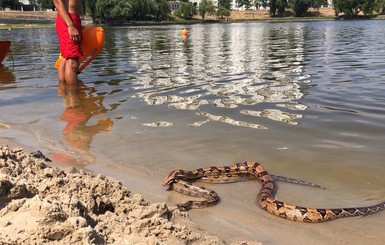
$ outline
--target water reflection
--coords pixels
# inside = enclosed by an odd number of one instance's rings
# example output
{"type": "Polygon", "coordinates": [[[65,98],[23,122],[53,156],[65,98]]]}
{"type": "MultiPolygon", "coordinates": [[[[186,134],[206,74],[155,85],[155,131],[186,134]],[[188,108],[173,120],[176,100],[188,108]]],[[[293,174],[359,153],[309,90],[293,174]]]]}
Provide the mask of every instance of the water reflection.
{"type": "Polygon", "coordinates": [[[103,104],[104,96],[99,96],[95,95],[95,89],[91,88],[85,88],[81,86],[73,85],[67,85],[64,83],[60,83],[58,89],[59,93],[64,97],[65,110],[61,116],[60,119],[67,123],[62,132],[65,141],[75,149],[88,152],[90,150],[90,146],[94,136],[101,132],[106,132],[111,130],[114,123],[111,119],[107,117],[100,119],[93,125],[87,125],[88,121],[94,116],[105,114],[107,111],[103,104]]]}
{"type": "MultiPolygon", "coordinates": [[[[197,28],[192,28],[187,40],[181,39],[179,32],[171,32],[159,37],[156,32],[147,34],[153,36],[147,39],[148,43],[141,40],[141,48],[131,49],[131,62],[138,67],[139,71],[132,87],[137,91],[135,95],[150,105],[165,105],[169,108],[196,111],[196,114],[207,118],[206,121],[193,122],[189,125],[199,126],[206,122],[217,121],[253,128],[264,129],[267,125],[261,125],[259,118],[264,118],[297,126],[299,120],[302,116],[301,112],[308,107],[298,102],[303,96],[301,85],[311,82],[311,77],[303,74],[304,50],[304,28],[300,25],[290,28],[266,28],[255,25],[204,25],[197,28]],[[230,115],[234,116],[234,110],[237,117],[231,119],[230,115]],[[217,108],[212,114],[213,106],[217,108]],[[218,110],[223,107],[227,110],[218,110]]],[[[138,36],[127,33],[128,43],[135,43],[138,36]]]]}
{"type": "Polygon", "coordinates": [[[12,70],[1,64],[0,65],[0,90],[1,90],[9,88],[8,86],[6,87],[2,86],[8,84],[13,83],[16,81],[16,77],[14,75],[12,70]]]}

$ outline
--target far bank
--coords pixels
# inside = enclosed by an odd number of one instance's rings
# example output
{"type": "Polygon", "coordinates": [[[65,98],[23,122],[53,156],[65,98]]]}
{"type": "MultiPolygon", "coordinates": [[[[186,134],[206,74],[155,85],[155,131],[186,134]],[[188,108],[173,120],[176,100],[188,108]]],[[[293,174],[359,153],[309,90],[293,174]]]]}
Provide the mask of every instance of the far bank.
{"type": "MultiPolygon", "coordinates": [[[[214,15],[206,15],[204,19],[199,15],[193,16],[193,18],[189,20],[182,19],[172,16],[173,20],[163,21],[156,21],[148,20],[144,21],[138,20],[138,21],[116,22],[107,22],[96,20],[96,24],[109,25],[163,25],[182,24],[184,25],[202,23],[226,23],[252,21],[279,22],[305,21],[334,20],[336,19],[334,8],[324,8],[314,9],[310,8],[305,17],[294,17],[292,10],[287,10],[284,17],[277,17],[273,18],[269,16],[268,10],[254,10],[232,11],[229,17],[221,18],[214,15]]],[[[0,11],[0,29],[19,28],[44,27],[52,27],[55,22],[57,12],[53,11],[0,11]]],[[[82,23],[86,26],[95,24],[90,16],[85,16],[82,23]]],[[[378,15],[372,18],[375,19],[385,19],[385,15],[378,15]]]]}
{"type": "MultiPolygon", "coordinates": [[[[53,11],[0,11],[0,26],[20,24],[22,25],[43,24],[54,24],[57,12],[53,11]]],[[[192,23],[204,21],[228,21],[251,20],[277,20],[275,19],[283,20],[290,19],[294,18],[292,11],[286,11],[286,17],[280,18],[270,18],[268,10],[247,10],[243,11],[231,11],[231,16],[222,19],[214,15],[206,15],[203,21],[200,15],[194,16],[192,20],[186,20],[174,18],[174,20],[170,21],[158,22],[161,23],[180,23],[192,23]]],[[[334,18],[334,10],[331,8],[322,8],[318,9],[309,9],[308,13],[306,17],[319,18],[334,18]]],[[[89,17],[84,17],[86,23],[92,22],[92,19],[89,17]]],[[[150,23],[156,21],[144,21],[150,23]]]]}

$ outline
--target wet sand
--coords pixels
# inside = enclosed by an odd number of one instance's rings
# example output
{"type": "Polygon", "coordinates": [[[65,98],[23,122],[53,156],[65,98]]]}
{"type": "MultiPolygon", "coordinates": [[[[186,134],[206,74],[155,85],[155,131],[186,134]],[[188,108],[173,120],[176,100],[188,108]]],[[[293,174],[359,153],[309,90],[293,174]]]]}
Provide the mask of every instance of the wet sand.
{"type": "MultiPolygon", "coordinates": [[[[109,178],[104,175],[93,175],[84,171],[73,168],[63,169],[50,166],[50,160],[38,151],[29,153],[20,148],[11,148],[7,146],[0,146],[0,240],[5,244],[41,244],[45,243],[76,244],[226,244],[221,238],[211,234],[190,221],[186,215],[163,203],[151,203],[138,194],[134,194],[120,182],[109,178]]],[[[236,242],[235,244],[259,244],[256,242],[236,242]]]]}
{"type": "MultiPolygon", "coordinates": [[[[6,244],[41,244],[45,243],[74,244],[245,244],[281,244],[282,240],[287,244],[361,244],[367,241],[373,244],[381,244],[382,238],[380,231],[383,223],[383,212],[363,218],[352,218],[319,224],[306,224],[293,222],[274,217],[258,208],[255,203],[255,183],[252,181],[237,183],[230,185],[214,185],[222,199],[221,203],[213,208],[192,211],[187,214],[177,211],[173,205],[186,199],[175,192],[165,193],[163,198],[154,198],[150,193],[133,194],[129,188],[132,184],[133,190],[147,189],[143,186],[160,184],[149,179],[140,181],[141,177],[128,180],[123,178],[128,171],[122,167],[103,166],[104,171],[99,171],[97,166],[91,168],[94,173],[107,172],[115,178],[100,174],[96,175],[72,167],[53,167],[58,164],[38,155],[34,157],[30,154],[37,151],[0,146],[0,240],[6,244]],[[168,203],[148,200],[163,200],[167,195],[168,203]],[[239,200],[242,200],[243,208],[238,210],[239,200]],[[378,228],[373,229],[373,223],[378,224],[378,228]],[[244,199],[245,191],[249,198],[244,199]]],[[[305,202],[314,204],[329,195],[334,199],[339,200],[338,193],[321,190],[313,189],[313,198],[302,195],[301,199],[306,197],[305,202]]],[[[280,192],[285,193],[285,199],[296,199],[296,196],[287,196],[288,193],[301,193],[304,187],[297,186],[280,185],[280,192]]],[[[1,143],[8,142],[3,138],[1,143]]],[[[358,198],[353,195],[352,200],[358,198]]],[[[327,206],[327,202],[321,204],[327,206]]]]}

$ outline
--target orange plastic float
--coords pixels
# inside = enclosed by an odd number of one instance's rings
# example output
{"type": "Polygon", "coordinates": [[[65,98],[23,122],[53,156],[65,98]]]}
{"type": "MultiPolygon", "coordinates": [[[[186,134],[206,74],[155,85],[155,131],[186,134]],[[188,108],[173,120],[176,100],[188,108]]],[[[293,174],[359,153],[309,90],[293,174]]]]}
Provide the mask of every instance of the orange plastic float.
{"type": "MultiPolygon", "coordinates": [[[[92,62],[98,55],[101,51],[104,45],[104,29],[101,27],[88,27],[84,29],[83,30],[83,40],[82,42],[83,56],[80,57],[80,63],[79,72],[80,72],[92,62]]],[[[58,68],[60,64],[62,57],[59,53],[59,57],[55,63],[55,67],[58,68]]]]}
{"type": "Polygon", "coordinates": [[[11,41],[0,41],[0,65],[4,59],[9,51],[11,45],[11,41]]]}
{"type": "Polygon", "coordinates": [[[181,33],[183,37],[187,37],[188,33],[187,29],[185,28],[183,28],[181,32],[181,33]]]}

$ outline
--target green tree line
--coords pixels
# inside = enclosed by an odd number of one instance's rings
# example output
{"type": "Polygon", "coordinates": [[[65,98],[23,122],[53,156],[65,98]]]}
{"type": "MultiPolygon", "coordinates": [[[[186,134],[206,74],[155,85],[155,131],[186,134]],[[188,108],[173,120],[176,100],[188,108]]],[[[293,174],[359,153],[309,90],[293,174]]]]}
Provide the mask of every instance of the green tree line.
{"type": "Polygon", "coordinates": [[[356,18],[360,12],[367,16],[372,16],[374,12],[380,13],[384,13],[385,7],[385,0],[334,0],[334,7],[336,15],[340,14],[344,14],[346,18],[356,18]]]}
{"type": "Polygon", "coordinates": [[[170,8],[167,0],[83,0],[83,11],[87,14],[91,16],[95,19],[100,18],[104,20],[164,20],[169,18],[170,8]]]}
{"type": "MultiPolygon", "coordinates": [[[[94,20],[97,19],[112,21],[147,20],[165,20],[169,18],[170,14],[170,6],[167,0],[81,0],[83,14],[91,16],[94,20]]],[[[271,17],[281,17],[285,16],[285,11],[290,8],[294,13],[298,17],[304,16],[310,7],[317,8],[328,5],[326,0],[236,0],[237,7],[242,7],[247,10],[253,7],[269,7],[269,12],[271,17]]],[[[385,0],[334,0],[333,4],[336,16],[342,14],[347,18],[356,18],[360,12],[367,16],[371,16],[375,13],[385,13],[385,0]]],[[[218,6],[214,6],[212,0],[202,0],[199,6],[194,6],[189,0],[181,0],[179,10],[174,14],[179,17],[189,19],[194,15],[198,14],[204,19],[206,15],[216,15],[221,17],[230,16],[231,0],[218,0],[218,6]]],[[[19,0],[0,0],[0,8],[10,7],[12,9],[19,9],[20,5],[19,0]]],[[[40,7],[44,9],[53,9],[54,7],[52,0],[33,0],[33,2],[39,3],[40,7]]]]}
{"type": "Polygon", "coordinates": [[[0,0],[0,9],[10,8],[11,9],[20,9],[21,4],[20,4],[18,0],[0,0]]]}
{"type": "MultiPolygon", "coordinates": [[[[140,20],[165,20],[169,18],[170,14],[170,8],[168,0],[81,0],[82,8],[82,14],[91,16],[94,20],[97,19],[113,21],[117,21],[140,20]]],[[[48,9],[52,9],[54,8],[52,0],[38,0],[42,8],[48,9]]]]}
{"type": "Polygon", "coordinates": [[[207,14],[212,15],[216,14],[215,15],[221,18],[224,18],[224,16],[230,16],[231,0],[219,0],[218,2],[218,6],[214,6],[213,2],[210,0],[202,0],[199,6],[195,6],[192,2],[189,2],[188,0],[184,0],[180,2],[179,10],[174,13],[177,16],[181,18],[190,19],[195,15],[199,14],[203,20],[207,14]]]}
{"type": "Polygon", "coordinates": [[[305,15],[309,8],[319,8],[322,6],[327,6],[328,4],[327,0],[270,0],[269,6],[270,8],[270,16],[275,17],[281,17],[285,16],[285,13],[286,9],[291,8],[294,13],[296,17],[301,17],[305,15]]]}
{"type": "MultiPolygon", "coordinates": [[[[335,12],[336,16],[343,13],[346,18],[357,18],[359,13],[362,13],[367,16],[372,16],[375,12],[380,13],[384,13],[385,9],[385,0],[333,0],[333,5],[335,12]]],[[[327,6],[327,0],[270,0],[269,4],[270,10],[270,16],[275,17],[283,17],[287,8],[293,9],[294,14],[298,17],[304,16],[309,8],[318,8],[322,6],[327,6]]],[[[251,1],[249,0],[241,0],[244,1],[251,1]]]]}

